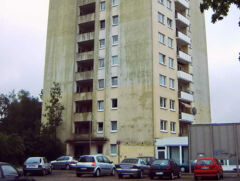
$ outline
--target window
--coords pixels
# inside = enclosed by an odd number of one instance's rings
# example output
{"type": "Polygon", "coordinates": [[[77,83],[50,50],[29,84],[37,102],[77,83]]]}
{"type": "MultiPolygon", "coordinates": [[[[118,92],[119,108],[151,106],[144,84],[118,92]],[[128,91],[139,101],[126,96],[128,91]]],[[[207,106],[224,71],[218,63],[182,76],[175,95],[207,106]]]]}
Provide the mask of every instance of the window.
{"type": "Polygon", "coordinates": [[[175,101],[171,99],[170,100],[170,110],[174,111],[175,109],[175,101]]]}
{"type": "Polygon", "coordinates": [[[170,78],[169,79],[169,85],[170,89],[174,89],[174,79],[170,78]]]}
{"type": "Polygon", "coordinates": [[[117,121],[111,121],[111,132],[117,132],[117,121]]]}
{"type": "Polygon", "coordinates": [[[112,77],[112,87],[117,87],[118,85],[118,77],[112,77]]]}
{"type": "Polygon", "coordinates": [[[170,131],[175,133],[176,129],[175,131],[175,127],[176,123],[174,122],[170,122],[170,131]]]}
{"type": "Polygon", "coordinates": [[[166,103],[167,99],[163,97],[160,97],[160,108],[162,108],[166,109],[166,103]]]}
{"type": "Polygon", "coordinates": [[[174,60],[173,59],[169,57],[168,61],[169,59],[169,68],[174,68],[174,60]]]}
{"type": "Polygon", "coordinates": [[[164,23],[164,15],[163,14],[158,12],[158,22],[162,23],[163,25],[164,23]]]}
{"type": "Polygon", "coordinates": [[[110,145],[111,155],[116,155],[117,153],[117,145],[116,144],[112,144],[110,145]]]}
{"type": "Polygon", "coordinates": [[[99,59],[99,68],[104,68],[104,59],[99,59]]]}
{"type": "Polygon", "coordinates": [[[98,40],[100,41],[100,48],[105,48],[105,39],[98,40]]]}
{"type": "Polygon", "coordinates": [[[101,20],[100,23],[100,28],[101,30],[105,29],[105,20],[101,20]]]}
{"type": "Polygon", "coordinates": [[[100,89],[104,89],[104,79],[99,79],[98,82],[98,86],[99,84],[98,88],[100,89]]]}
{"type": "Polygon", "coordinates": [[[103,122],[98,122],[97,125],[98,123],[97,128],[97,133],[103,133],[103,122]]]}
{"type": "Polygon", "coordinates": [[[168,39],[168,47],[173,48],[173,39],[169,38],[168,39]]]}
{"type": "Polygon", "coordinates": [[[172,20],[169,18],[167,18],[167,24],[169,28],[172,28],[172,20]]]}
{"type": "Polygon", "coordinates": [[[98,145],[97,148],[97,152],[98,154],[102,154],[103,152],[103,145],[98,145]]]}
{"type": "Polygon", "coordinates": [[[166,76],[160,74],[160,85],[162,86],[166,86],[166,76]]]}
{"type": "Polygon", "coordinates": [[[12,177],[13,178],[18,176],[18,174],[15,168],[14,168],[10,165],[2,165],[2,170],[3,174],[6,178],[6,180],[11,179],[8,177],[12,177]]]}
{"type": "Polygon", "coordinates": [[[118,23],[118,15],[114,16],[112,18],[112,23],[113,25],[117,25],[118,23]]]}
{"type": "Polygon", "coordinates": [[[105,5],[105,1],[101,1],[103,2],[100,2],[100,11],[105,11],[106,6],[105,5]]]}
{"type": "Polygon", "coordinates": [[[116,55],[117,56],[112,56],[112,65],[118,65],[118,56],[116,55]]]}
{"type": "Polygon", "coordinates": [[[118,100],[116,99],[112,99],[112,109],[117,109],[118,107],[118,100]]]}
{"type": "Polygon", "coordinates": [[[158,33],[158,41],[163,44],[165,43],[165,39],[164,41],[165,38],[165,35],[161,33],[158,33]]]}
{"type": "Polygon", "coordinates": [[[158,0],[158,4],[159,3],[163,4],[164,2],[164,0],[158,0]]]}
{"type": "Polygon", "coordinates": [[[160,125],[160,130],[163,131],[167,131],[167,121],[163,120],[161,120],[160,125]]]}
{"type": "Polygon", "coordinates": [[[159,54],[159,63],[164,64],[165,64],[165,55],[160,53],[159,54]]]}
{"type": "Polygon", "coordinates": [[[113,37],[112,35],[112,43],[113,45],[117,45],[118,43],[118,35],[114,35],[113,37]]]}
{"type": "Polygon", "coordinates": [[[118,4],[118,0],[112,0],[112,6],[117,6],[118,4]]]}
{"type": "Polygon", "coordinates": [[[98,101],[98,111],[103,111],[104,109],[104,101],[100,100],[102,101],[98,101]]]}
{"type": "Polygon", "coordinates": [[[170,0],[167,0],[167,8],[171,9],[172,3],[170,0]]]}

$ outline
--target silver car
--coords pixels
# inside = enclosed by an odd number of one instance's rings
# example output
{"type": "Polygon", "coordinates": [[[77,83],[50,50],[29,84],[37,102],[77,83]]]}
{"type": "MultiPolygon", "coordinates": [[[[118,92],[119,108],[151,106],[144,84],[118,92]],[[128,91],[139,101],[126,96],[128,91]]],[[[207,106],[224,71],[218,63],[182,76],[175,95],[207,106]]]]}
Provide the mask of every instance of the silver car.
{"type": "Polygon", "coordinates": [[[26,175],[29,173],[39,173],[43,176],[47,174],[51,174],[52,172],[51,166],[50,164],[45,157],[30,157],[24,162],[23,169],[23,174],[26,175]]]}
{"type": "Polygon", "coordinates": [[[126,158],[118,165],[116,165],[116,170],[119,178],[122,178],[124,174],[125,175],[136,176],[136,177],[143,178],[143,176],[149,174],[150,165],[149,167],[144,160],[140,158],[126,158]]]}
{"type": "Polygon", "coordinates": [[[64,169],[68,170],[72,168],[77,162],[72,156],[62,156],[56,159],[57,160],[51,161],[51,163],[52,169],[64,169]]]}
{"type": "Polygon", "coordinates": [[[76,175],[79,177],[83,175],[84,174],[91,174],[94,176],[98,177],[102,175],[115,175],[115,166],[106,156],[102,155],[87,155],[83,156],[80,156],[80,157],[76,166],[76,175]]]}

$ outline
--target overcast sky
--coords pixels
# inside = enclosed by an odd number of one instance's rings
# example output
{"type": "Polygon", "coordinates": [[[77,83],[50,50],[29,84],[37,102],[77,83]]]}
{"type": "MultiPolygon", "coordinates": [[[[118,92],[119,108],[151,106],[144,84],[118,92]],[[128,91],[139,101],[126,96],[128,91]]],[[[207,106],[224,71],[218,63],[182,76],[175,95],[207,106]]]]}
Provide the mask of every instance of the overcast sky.
{"type": "MultiPolygon", "coordinates": [[[[43,86],[43,79],[46,39],[48,11],[49,0],[0,0],[0,73],[1,77],[0,82],[0,93],[8,93],[14,89],[17,91],[21,89],[28,90],[33,96],[38,96],[43,86]]],[[[240,28],[238,24],[240,13],[239,9],[232,7],[229,16],[222,21],[215,24],[211,24],[210,16],[211,12],[206,12],[206,23],[208,50],[209,70],[212,122],[240,122],[240,63],[238,60],[238,54],[240,51],[240,28]]]]}

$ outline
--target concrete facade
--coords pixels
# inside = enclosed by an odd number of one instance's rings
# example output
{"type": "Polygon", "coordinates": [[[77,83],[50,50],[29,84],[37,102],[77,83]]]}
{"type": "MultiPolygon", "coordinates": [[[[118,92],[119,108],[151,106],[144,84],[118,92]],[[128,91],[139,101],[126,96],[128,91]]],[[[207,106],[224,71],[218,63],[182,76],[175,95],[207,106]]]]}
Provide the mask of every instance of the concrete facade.
{"type": "Polygon", "coordinates": [[[61,84],[64,108],[63,123],[58,131],[58,136],[66,145],[67,154],[78,156],[82,154],[97,153],[102,153],[108,156],[115,162],[126,157],[147,156],[155,156],[155,141],[163,138],[183,136],[188,133],[188,124],[211,122],[210,107],[207,56],[205,34],[204,17],[197,8],[199,7],[198,1],[176,0],[177,1],[141,0],[50,0],[48,31],[44,83],[44,102],[48,101],[48,92],[54,81],[61,84]],[[116,144],[120,140],[120,146],[116,144]]]}

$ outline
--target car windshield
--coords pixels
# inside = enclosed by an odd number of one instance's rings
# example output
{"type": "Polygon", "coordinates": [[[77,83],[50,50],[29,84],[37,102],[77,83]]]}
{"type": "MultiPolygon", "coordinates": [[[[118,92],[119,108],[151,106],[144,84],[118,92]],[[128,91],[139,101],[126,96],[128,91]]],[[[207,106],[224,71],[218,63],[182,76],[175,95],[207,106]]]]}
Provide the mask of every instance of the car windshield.
{"type": "Polygon", "coordinates": [[[41,161],[41,159],[39,158],[28,158],[26,161],[26,163],[40,163],[41,161]]]}
{"type": "Polygon", "coordinates": [[[130,163],[134,164],[138,163],[138,159],[125,159],[121,162],[124,163],[130,163]]]}
{"type": "Polygon", "coordinates": [[[95,161],[94,157],[90,156],[82,156],[79,158],[79,162],[95,162],[95,161]]]}
{"type": "Polygon", "coordinates": [[[61,156],[63,157],[59,157],[57,160],[59,161],[64,160],[69,160],[70,157],[65,156],[61,156]]]}
{"type": "Polygon", "coordinates": [[[153,165],[158,165],[165,166],[169,164],[169,161],[167,160],[155,160],[153,163],[153,165]]]}
{"type": "Polygon", "coordinates": [[[213,164],[212,160],[198,160],[197,163],[197,165],[213,165],[213,164]]]}

